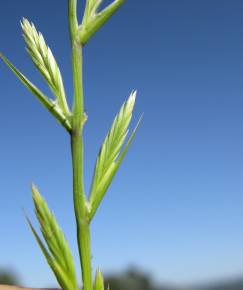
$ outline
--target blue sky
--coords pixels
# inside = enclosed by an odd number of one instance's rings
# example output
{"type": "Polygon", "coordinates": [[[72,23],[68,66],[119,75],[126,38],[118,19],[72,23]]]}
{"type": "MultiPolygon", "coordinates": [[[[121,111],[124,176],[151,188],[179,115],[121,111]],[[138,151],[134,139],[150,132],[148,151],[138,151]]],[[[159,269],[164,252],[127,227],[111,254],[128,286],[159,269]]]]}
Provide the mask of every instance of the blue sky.
{"type": "MultiPolygon", "coordinates": [[[[243,275],[243,36],[243,2],[239,0],[166,0],[160,1],[128,0],[122,8],[85,47],[84,57],[85,107],[89,117],[85,132],[85,183],[88,191],[94,164],[99,147],[116,113],[132,89],[139,89],[133,126],[141,113],[145,113],[141,128],[92,225],[92,249],[94,269],[99,266],[106,272],[122,271],[129,265],[135,265],[150,272],[157,280],[170,283],[185,284],[243,275]]],[[[55,213],[67,236],[78,266],[71,188],[71,165],[68,135],[4,66],[0,64],[1,107],[0,122],[0,188],[1,200],[0,223],[0,268],[14,268],[20,275],[24,285],[41,287],[55,284],[55,280],[47,266],[24,220],[21,208],[23,206],[35,221],[29,183],[35,182],[55,213]]],[[[0,50],[37,85],[46,92],[50,93],[26,54],[19,24],[22,16],[32,20],[44,35],[61,68],[70,104],[72,93],[72,85],[66,11],[66,0],[21,1],[2,1],[0,12],[0,50]]]]}

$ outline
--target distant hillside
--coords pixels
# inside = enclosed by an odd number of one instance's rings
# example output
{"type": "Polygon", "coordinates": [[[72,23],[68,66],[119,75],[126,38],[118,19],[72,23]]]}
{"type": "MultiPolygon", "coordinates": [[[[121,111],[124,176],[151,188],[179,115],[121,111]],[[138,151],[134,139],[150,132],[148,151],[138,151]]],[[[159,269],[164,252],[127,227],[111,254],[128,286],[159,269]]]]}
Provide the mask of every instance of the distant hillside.
{"type": "Polygon", "coordinates": [[[221,281],[213,283],[209,283],[204,285],[192,287],[185,288],[167,287],[160,286],[160,287],[153,288],[153,290],[243,290],[243,278],[240,279],[230,280],[221,281]]]}
{"type": "Polygon", "coordinates": [[[243,290],[243,278],[241,279],[229,281],[230,280],[226,281],[210,284],[212,285],[202,286],[204,287],[198,287],[190,290],[243,290]]]}
{"type": "Polygon", "coordinates": [[[173,287],[173,285],[156,285],[151,277],[147,274],[135,269],[130,269],[123,274],[117,275],[111,275],[106,278],[106,285],[110,285],[110,290],[243,290],[243,277],[238,279],[230,279],[232,280],[227,279],[212,283],[208,283],[203,285],[196,285],[193,287],[181,288],[183,287],[173,287]]]}

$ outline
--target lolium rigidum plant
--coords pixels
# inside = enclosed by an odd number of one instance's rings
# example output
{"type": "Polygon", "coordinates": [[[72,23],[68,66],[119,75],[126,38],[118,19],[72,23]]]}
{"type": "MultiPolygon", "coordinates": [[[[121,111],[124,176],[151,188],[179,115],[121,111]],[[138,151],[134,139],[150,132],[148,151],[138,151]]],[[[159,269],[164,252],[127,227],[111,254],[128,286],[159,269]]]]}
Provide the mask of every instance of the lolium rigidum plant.
{"type": "MultiPolygon", "coordinates": [[[[61,73],[56,61],[42,34],[38,32],[34,24],[25,19],[21,21],[22,30],[28,53],[34,64],[47,83],[55,98],[49,98],[19,71],[6,57],[0,54],[1,58],[17,77],[39,101],[56,119],[66,130],[70,136],[71,142],[73,177],[73,199],[77,232],[77,242],[82,273],[81,277],[83,290],[104,290],[104,282],[102,272],[98,269],[93,281],[91,262],[90,227],[91,222],[105,195],[135,135],[140,123],[141,118],[133,131],[127,139],[128,129],[132,117],[137,91],[133,91],[116,116],[110,129],[100,149],[95,165],[90,193],[86,194],[84,190],[83,149],[83,129],[88,117],[84,111],[83,83],[82,78],[82,50],[89,40],[118,9],[125,0],[116,0],[105,8],[100,8],[102,0],[86,0],[82,22],[78,24],[77,11],[77,0],[68,0],[68,10],[69,28],[72,57],[73,82],[74,92],[72,110],[68,105],[61,73]]],[[[27,221],[40,248],[55,276],[61,288],[65,290],[77,290],[79,283],[76,274],[73,258],[66,239],[54,215],[50,210],[46,202],[38,190],[36,186],[32,185],[32,194],[36,216],[38,220],[43,240],[37,232],[26,215],[27,221]]]]}

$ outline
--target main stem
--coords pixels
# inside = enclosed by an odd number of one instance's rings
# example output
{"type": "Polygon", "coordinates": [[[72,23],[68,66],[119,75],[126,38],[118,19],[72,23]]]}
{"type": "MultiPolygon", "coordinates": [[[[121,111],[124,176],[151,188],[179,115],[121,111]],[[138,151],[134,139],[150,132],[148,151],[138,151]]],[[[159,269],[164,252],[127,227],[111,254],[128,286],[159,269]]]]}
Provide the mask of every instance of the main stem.
{"type": "Polygon", "coordinates": [[[79,251],[81,265],[83,286],[83,290],[92,290],[92,275],[91,260],[90,237],[90,230],[89,221],[87,217],[87,210],[85,204],[85,198],[83,186],[82,175],[83,147],[82,136],[77,132],[73,131],[71,137],[72,158],[73,168],[73,195],[75,214],[76,218],[78,247],[79,251]]]}
{"type": "Polygon", "coordinates": [[[73,198],[76,221],[77,229],[77,239],[80,259],[82,274],[83,290],[92,290],[92,273],[91,260],[90,237],[90,226],[87,209],[86,195],[84,190],[83,171],[83,136],[82,138],[84,120],[83,91],[82,64],[82,47],[76,40],[76,32],[78,28],[78,25],[76,13],[76,9],[77,5],[76,0],[69,0],[69,25],[72,54],[72,63],[73,71],[74,91],[73,114],[72,124],[71,141],[73,176],[73,198]]]}

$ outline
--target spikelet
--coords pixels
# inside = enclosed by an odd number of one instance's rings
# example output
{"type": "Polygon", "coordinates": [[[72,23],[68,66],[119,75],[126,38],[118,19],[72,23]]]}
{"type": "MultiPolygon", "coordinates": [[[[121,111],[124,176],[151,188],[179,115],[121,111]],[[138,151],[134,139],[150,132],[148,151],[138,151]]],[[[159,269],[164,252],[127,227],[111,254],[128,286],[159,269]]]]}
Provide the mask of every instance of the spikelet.
{"type": "Polygon", "coordinates": [[[96,272],[95,280],[94,283],[93,290],[104,290],[104,281],[103,276],[100,270],[98,269],[96,272]]]}
{"type": "Polygon", "coordinates": [[[79,42],[83,45],[85,45],[92,36],[104,25],[107,21],[118,9],[125,1],[126,0],[115,0],[109,5],[107,7],[100,11],[98,11],[102,2],[102,0],[87,0],[83,19],[82,23],[79,27],[79,38],[78,36],[79,42]]]}
{"type": "Polygon", "coordinates": [[[23,18],[21,25],[25,42],[26,42],[27,50],[32,60],[35,65],[47,82],[54,95],[56,96],[58,105],[66,116],[70,115],[69,114],[69,110],[66,99],[64,87],[61,74],[57,63],[50,49],[47,45],[42,34],[36,30],[34,24],[29,22],[27,19],[23,18]]]}
{"type": "Polygon", "coordinates": [[[90,196],[91,219],[94,214],[111,182],[113,177],[126,153],[139,125],[140,121],[131,135],[123,151],[121,151],[128,133],[128,127],[130,123],[135,103],[136,95],[136,91],[134,91],[123,105],[114,120],[112,126],[105,139],[102,145],[97,159],[95,168],[93,176],[92,185],[90,196]]]}
{"type": "Polygon", "coordinates": [[[58,224],[54,215],[49,209],[45,201],[35,186],[33,184],[32,189],[32,195],[35,207],[35,211],[39,222],[42,234],[48,247],[49,251],[47,250],[36,232],[28,219],[27,220],[36,239],[41,249],[53,271],[58,281],[64,290],[78,290],[74,264],[72,255],[67,242],[61,229],[58,224]]]}
{"type": "Polygon", "coordinates": [[[83,20],[83,24],[90,22],[95,16],[99,7],[102,2],[102,0],[87,0],[86,3],[86,4],[83,20]]]}
{"type": "Polygon", "coordinates": [[[94,179],[94,186],[101,181],[102,178],[105,174],[111,165],[114,161],[122,146],[128,132],[128,126],[130,122],[135,102],[136,92],[135,92],[130,95],[127,101],[123,104],[118,115],[116,115],[111,128],[102,145],[97,162],[96,169],[96,173],[94,179]]]}

